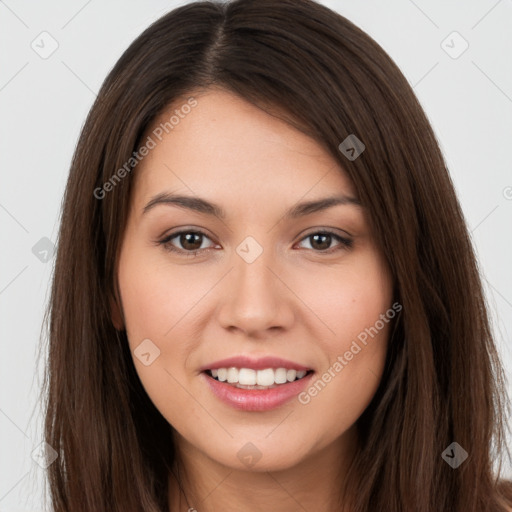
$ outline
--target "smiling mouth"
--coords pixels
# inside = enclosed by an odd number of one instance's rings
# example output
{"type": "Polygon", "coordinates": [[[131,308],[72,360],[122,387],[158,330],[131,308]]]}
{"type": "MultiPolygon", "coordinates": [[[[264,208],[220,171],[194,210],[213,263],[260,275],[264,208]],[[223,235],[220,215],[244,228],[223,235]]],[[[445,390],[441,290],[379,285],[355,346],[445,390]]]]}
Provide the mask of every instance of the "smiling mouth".
{"type": "Polygon", "coordinates": [[[261,370],[256,370],[248,368],[240,368],[231,367],[227,368],[220,368],[204,371],[208,376],[215,380],[239,389],[248,389],[259,390],[270,389],[283,386],[299,380],[312,373],[314,370],[298,370],[282,368],[269,368],[261,370]]]}

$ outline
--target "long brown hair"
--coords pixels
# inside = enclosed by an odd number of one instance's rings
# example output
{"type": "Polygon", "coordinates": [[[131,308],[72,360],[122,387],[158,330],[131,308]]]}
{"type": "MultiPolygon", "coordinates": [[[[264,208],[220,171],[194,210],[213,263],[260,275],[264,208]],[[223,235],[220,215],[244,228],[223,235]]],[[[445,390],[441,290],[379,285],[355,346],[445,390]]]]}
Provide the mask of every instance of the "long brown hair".
{"type": "Polygon", "coordinates": [[[361,436],[361,450],[352,467],[350,485],[358,500],[353,511],[410,511],[501,512],[512,495],[512,484],[500,480],[492,459],[503,454],[508,407],[503,370],[494,343],[473,248],[441,151],[425,114],[401,71],[375,41],[344,17],[311,0],[238,0],[226,3],[198,2],[179,7],[156,21],[131,44],[108,75],[86,120],[73,158],[64,199],[50,304],[47,313],[49,346],[45,377],[45,439],[59,455],[47,470],[52,508],[56,512],[168,511],[167,482],[175,456],[171,427],[150,401],[136,373],[124,331],[116,331],[111,320],[111,304],[117,300],[116,262],[129,208],[135,165],[101,191],[138,149],[154,119],[177,101],[214,86],[233,92],[261,108],[280,115],[326,148],[347,172],[363,205],[367,208],[378,245],[386,257],[393,276],[396,298],[403,308],[389,343],[385,372],[375,396],[357,423],[361,436]],[[356,159],[345,158],[338,145],[352,134],[365,143],[365,151],[356,159]],[[468,453],[468,458],[454,470],[441,455],[455,441],[468,453]]]}

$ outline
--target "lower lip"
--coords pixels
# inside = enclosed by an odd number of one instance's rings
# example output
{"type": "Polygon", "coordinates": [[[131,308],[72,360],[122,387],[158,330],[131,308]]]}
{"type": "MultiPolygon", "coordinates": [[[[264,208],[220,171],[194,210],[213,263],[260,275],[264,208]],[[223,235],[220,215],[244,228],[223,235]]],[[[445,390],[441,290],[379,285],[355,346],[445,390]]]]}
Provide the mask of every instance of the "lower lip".
{"type": "Polygon", "coordinates": [[[277,408],[289,401],[301,392],[311,380],[313,372],[298,380],[286,384],[282,384],[270,389],[261,390],[255,389],[256,390],[241,389],[219,381],[211,377],[204,371],[202,374],[213,393],[223,402],[237,409],[245,411],[265,411],[277,408]]]}

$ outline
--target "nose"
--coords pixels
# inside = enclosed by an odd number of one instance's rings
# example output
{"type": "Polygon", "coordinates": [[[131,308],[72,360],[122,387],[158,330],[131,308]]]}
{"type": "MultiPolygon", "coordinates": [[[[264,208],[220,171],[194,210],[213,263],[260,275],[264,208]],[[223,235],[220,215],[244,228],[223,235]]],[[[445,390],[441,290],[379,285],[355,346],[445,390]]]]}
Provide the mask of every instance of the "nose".
{"type": "Polygon", "coordinates": [[[225,329],[232,331],[240,331],[248,336],[259,338],[268,337],[270,331],[279,331],[289,329],[295,320],[293,294],[279,270],[275,262],[274,256],[270,250],[266,250],[254,261],[249,263],[236,253],[232,256],[234,268],[226,277],[225,287],[222,291],[222,304],[218,312],[218,320],[225,329]]]}

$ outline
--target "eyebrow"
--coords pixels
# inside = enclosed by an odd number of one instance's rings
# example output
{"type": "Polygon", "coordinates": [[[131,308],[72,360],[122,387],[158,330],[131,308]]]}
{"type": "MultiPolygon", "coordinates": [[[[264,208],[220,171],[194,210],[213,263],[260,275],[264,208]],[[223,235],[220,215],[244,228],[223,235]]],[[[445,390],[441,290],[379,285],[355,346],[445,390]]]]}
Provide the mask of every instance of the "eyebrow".
{"type": "MultiPolygon", "coordinates": [[[[179,195],[164,192],[156,195],[147,203],[142,212],[143,215],[158,205],[167,205],[179,207],[215,217],[222,220],[226,220],[226,213],[221,206],[198,197],[179,195]]],[[[286,219],[295,219],[301,217],[339,205],[353,205],[362,208],[361,202],[357,198],[344,195],[339,195],[300,203],[289,209],[283,216],[286,219]]]]}

